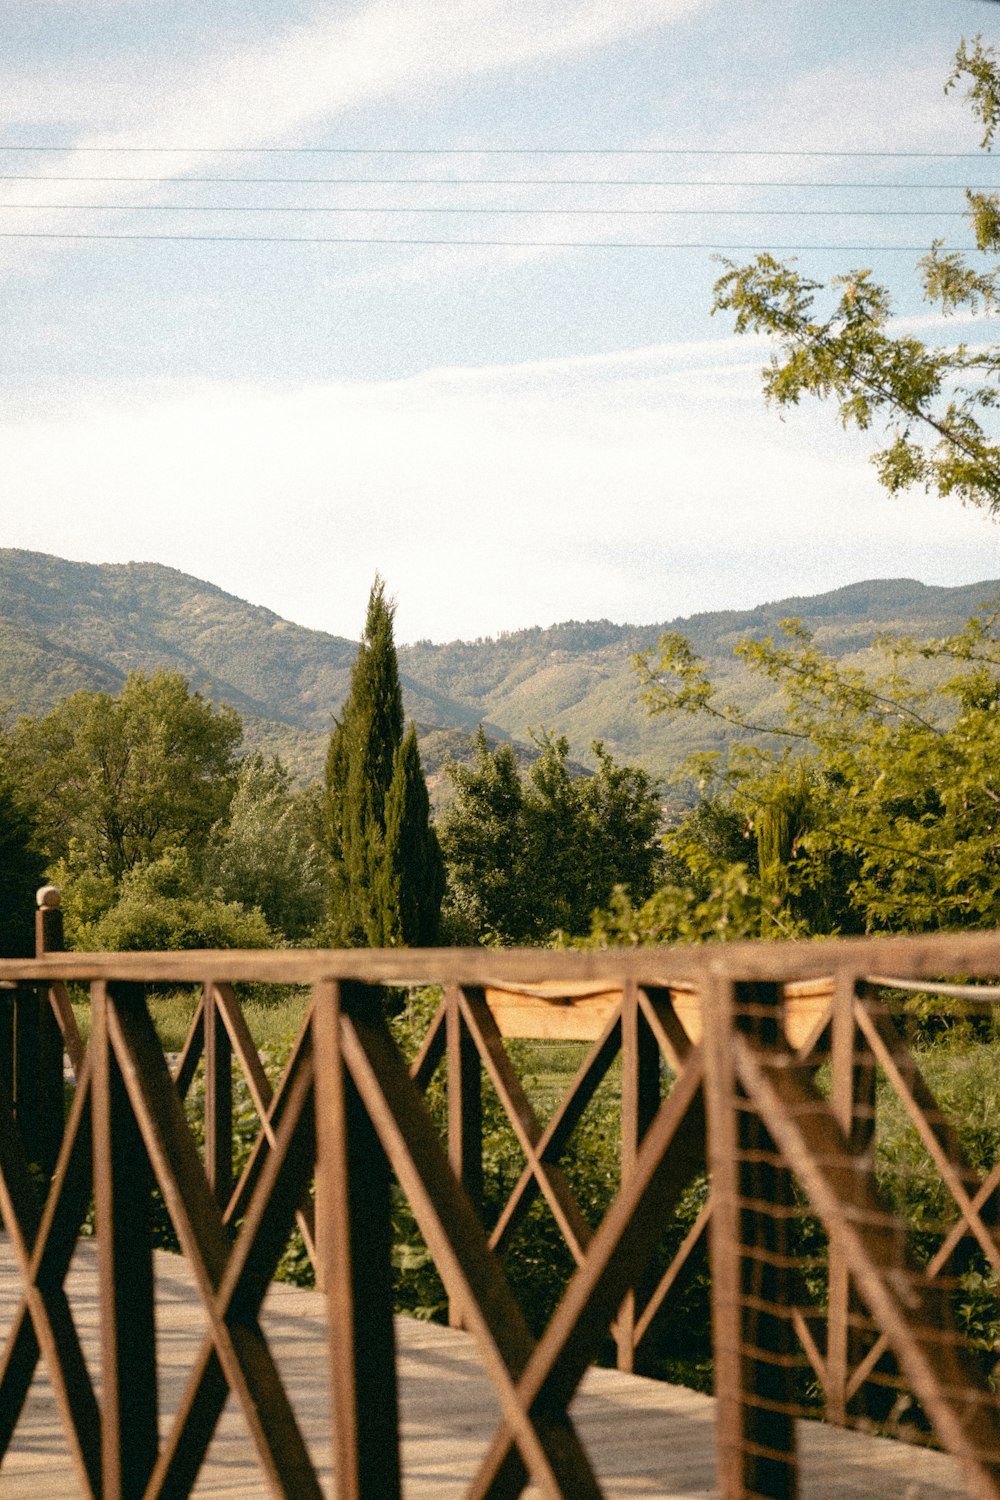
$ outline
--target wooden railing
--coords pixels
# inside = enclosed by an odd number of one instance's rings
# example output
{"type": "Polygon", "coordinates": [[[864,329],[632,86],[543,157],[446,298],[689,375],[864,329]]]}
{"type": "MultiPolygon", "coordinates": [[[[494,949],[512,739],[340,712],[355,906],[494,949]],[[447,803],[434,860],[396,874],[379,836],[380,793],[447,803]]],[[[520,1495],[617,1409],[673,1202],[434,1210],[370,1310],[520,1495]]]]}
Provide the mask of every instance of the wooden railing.
{"type": "Polygon", "coordinates": [[[970,1263],[1000,1275],[1000,1162],[972,1167],[959,1128],[932,1092],[912,1030],[911,990],[951,981],[947,1003],[988,1015],[999,993],[979,983],[1000,973],[1000,935],[576,953],[442,950],[60,954],[0,962],[0,1099],[0,1209],[21,1282],[21,1301],[0,1366],[0,1456],[10,1446],[34,1371],[45,1361],[84,1495],[116,1500],[189,1494],[229,1393],[243,1409],[263,1474],[275,1496],[320,1496],[321,1484],[259,1322],[261,1301],[296,1220],[318,1267],[328,1308],[331,1429],[338,1496],[387,1500],[400,1493],[390,1222],[391,1182],[405,1195],[448,1292],[452,1319],[472,1333],[497,1396],[501,1420],[466,1494],[514,1497],[531,1481],[551,1500],[602,1494],[569,1412],[580,1378],[613,1329],[621,1366],[640,1364],[697,1257],[710,1249],[720,1492],[724,1499],[797,1493],[796,1417],[817,1413],[932,1439],[960,1460],[970,1494],[1000,1500],[1000,1408],[991,1389],[990,1355],[956,1327],[953,1295],[970,1263]],[[168,1433],[158,1431],[150,1200],[155,1183],[204,1308],[206,1336],[168,1433]],[[525,990],[558,1035],[561,1017],[601,1011],[587,1056],[548,1123],[539,1120],[507,1049],[513,991],[525,990]],[[535,1338],[502,1270],[503,1246],[534,1198],[545,1200],[578,1267],[546,1328],[535,1338]],[[879,1111],[890,1096],[907,1115],[949,1207],[917,1243],[882,1195],[872,1147],[879,1111]],[[581,1213],[563,1169],[577,1123],[612,1064],[621,1071],[621,1183],[598,1224],[581,1213]],[[246,980],[307,986],[311,997],[300,1036],[273,1092],[233,988],[246,980]],[[92,1201],[101,1297],[101,1393],[94,1395],[66,1288],[67,1268],[92,1201]],[[524,1171],[492,1222],[482,1222],[482,1077],[489,1077],[524,1154],[524,1171]],[[441,985],[444,999],[413,1061],[405,1062],[383,1019],[384,986],[441,985]],[[149,1015],[146,986],[197,985],[199,1008],[186,1048],[171,1072],[149,1015]],[[650,1278],[673,1213],[708,1166],[711,1195],[663,1273],[650,1278]],[[261,1121],[250,1157],[234,1175],[231,1088],[241,1071],[261,1121]],[[199,1150],[182,1099],[204,1058],[204,1145],[199,1150]],[[439,1065],[447,1067],[447,1125],[442,1139],[422,1095],[439,1065]],[[66,985],[89,986],[90,1040],[80,1043],[66,985]],[[813,982],[808,1036],[790,1024],[797,981],[813,982]],[[62,1052],[76,1081],[63,1119],[62,1052]]]}

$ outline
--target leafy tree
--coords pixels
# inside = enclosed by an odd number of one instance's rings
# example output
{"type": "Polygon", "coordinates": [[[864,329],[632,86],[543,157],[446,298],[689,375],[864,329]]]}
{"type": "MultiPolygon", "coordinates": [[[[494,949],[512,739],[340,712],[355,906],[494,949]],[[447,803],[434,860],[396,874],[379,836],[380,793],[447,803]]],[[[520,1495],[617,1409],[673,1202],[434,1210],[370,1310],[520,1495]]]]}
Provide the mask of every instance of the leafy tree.
{"type": "Polygon", "coordinates": [[[325,829],[331,866],[328,933],[336,943],[376,946],[433,942],[435,936],[443,882],[436,836],[429,820],[429,805],[413,729],[404,739],[404,716],[393,630],[394,604],[386,599],[384,582],[377,576],[369,598],[365,630],[352,671],[350,692],[331,736],[326,767],[325,829]]]}
{"type": "Polygon", "coordinates": [[[198,884],[204,894],[248,908],[258,908],[272,928],[293,940],[304,938],[321,921],[325,909],[327,878],[325,857],[311,830],[309,809],[303,798],[292,793],[289,775],[278,760],[267,761],[257,752],[241,761],[228,816],[214,826],[200,864],[198,884]]]}
{"type": "Polygon", "coordinates": [[[51,857],[64,860],[68,869],[107,875],[117,885],[135,866],[156,859],[165,849],[182,844],[191,849],[199,849],[228,807],[235,784],[235,750],[243,734],[238,714],[205,701],[178,671],[158,671],[150,675],[131,673],[118,696],[84,691],[73,694],[41,719],[21,718],[13,731],[13,756],[25,789],[40,809],[40,836],[51,857]]]}
{"type": "Polygon", "coordinates": [[[442,820],[442,843],[449,875],[449,911],[458,935],[486,941],[539,942],[558,929],[571,934],[586,933],[593,910],[607,903],[616,884],[627,886],[640,901],[655,885],[662,857],[656,835],[661,813],[654,783],[642,769],[618,765],[598,741],[593,747],[598,764],[594,775],[573,776],[568,763],[568,740],[550,736],[539,741],[541,753],[522,783],[511,746],[501,744],[492,751],[481,728],[476,739],[474,766],[449,766],[456,793],[442,820]]]}
{"type": "Polygon", "coordinates": [[[440,827],[441,843],[448,876],[446,910],[453,936],[462,941],[496,940],[514,942],[532,929],[534,915],[529,877],[524,809],[525,792],[511,746],[501,743],[492,750],[481,725],[475,739],[473,766],[450,763],[445,767],[457,793],[443,815],[440,827]]]}
{"type": "Polygon", "coordinates": [[[27,957],[34,953],[34,895],[43,878],[44,862],[37,840],[36,818],[17,786],[5,757],[0,757],[0,957],[27,957]]]}
{"type": "Polygon", "coordinates": [[[112,904],[92,922],[80,922],[74,903],[67,914],[67,929],[73,946],[94,951],[180,950],[202,948],[261,948],[277,946],[277,937],[260,910],[206,896],[197,891],[197,879],[186,850],[170,848],[154,861],[133,867],[125,876],[112,904]]]}
{"type": "MultiPolygon", "coordinates": [[[[761,931],[897,931],[996,925],[1000,918],[1000,637],[1000,609],[994,605],[953,636],[919,645],[899,637],[881,641],[884,667],[879,677],[836,661],[819,650],[810,634],[795,619],[783,622],[783,637],[741,641],[735,653],[778,688],[783,709],[775,719],[754,723],[718,695],[688,643],[669,636],[640,662],[651,711],[710,714],[737,726],[745,735],[725,757],[703,755],[694,766],[703,781],[755,830],[759,873],[757,893],[761,931]],[[927,683],[928,663],[937,674],[927,683]]],[[[673,842],[690,861],[692,846],[683,825],[673,842]]],[[[702,872],[715,879],[726,861],[703,859],[702,872]]]]}
{"type": "MultiPolygon", "coordinates": [[[[716,283],[713,310],[733,313],[737,333],[763,332],[777,347],[762,377],[765,396],[780,406],[795,405],[803,395],[835,398],[843,425],[868,430],[875,422],[885,422],[889,442],[873,456],[880,480],[893,494],[916,484],[979,506],[994,514],[1000,509],[1000,446],[988,434],[986,422],[999,401],[1000,345],[931,345],[892,330],[893,307],[888,289],[874,280],[870,269],[855,269],[832,279],[827,286],[804,275],[791,264],[762,253],[746,266],[724,259],[726,271],[716,283]]],[[[1000,309],[1000,263],[976,270],[960,252],[948,252],[938,240],[918,264],[924,297],[946,315],[964,310],[995,315],[1000,309]]],[[[990,149],[1000,118],[1000,73],[995,52],[978,38],[970,45],[962,41],[947,89],[967,78],[969,101],[984,127],[982,146],[990,149]]],[[[995,255],[1000,251],[1000,194],[967,191],[969,214],[979,251],[995,255]]]]}

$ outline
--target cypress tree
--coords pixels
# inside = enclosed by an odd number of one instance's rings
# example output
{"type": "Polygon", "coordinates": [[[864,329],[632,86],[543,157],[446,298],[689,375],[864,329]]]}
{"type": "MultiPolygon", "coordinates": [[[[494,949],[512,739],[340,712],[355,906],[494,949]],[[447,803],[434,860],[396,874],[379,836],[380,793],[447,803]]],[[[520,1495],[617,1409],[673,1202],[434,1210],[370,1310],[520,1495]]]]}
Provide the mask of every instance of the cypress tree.
{"type": "Polygon", "coordinates": [[[381,946],[433,941],[443,886],[437,842],[430,825],[428,800],[413,728],[404,740],[404,716],[393,631],[394,603],[386,599],[384,582],[377,576],[369,598],[365,630],[352,671],[350,692],[332,732],[327,758],[325,815],[328,847],[331,856],[330,937],[339,944],[381,946]]]}
{"type": "Polygon", "coordinates": [[[444,888],[444,864],[436,835],[431,825],[429,800],[420,760],[415,727],[411,725],[395,756],[392,780],[386,802],[386,871],[394,886],[385,907],[398,915],[398,938],[386,936],[382,942],[400,941],[407,945],[430,946],[437,941],[440,909],[444,888]]]}

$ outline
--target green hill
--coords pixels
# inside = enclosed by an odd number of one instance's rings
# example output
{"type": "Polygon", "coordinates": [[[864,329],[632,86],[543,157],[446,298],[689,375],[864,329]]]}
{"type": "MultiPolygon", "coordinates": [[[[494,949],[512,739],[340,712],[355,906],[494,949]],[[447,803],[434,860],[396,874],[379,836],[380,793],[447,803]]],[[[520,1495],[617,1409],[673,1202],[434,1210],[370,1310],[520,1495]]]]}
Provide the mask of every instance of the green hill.
{"type": "Polygon", "coordinates": [[[632,656],[656,644],[664,630],[683,632],[707,662],[712,676],[730,699],[766,718],[769,706],[764,685],[754,681],[731,653],[739,638],[776,633],[780,619],[797,615],[814,631],[818,646],[834,655],[863,663],[874,638],[889,631],[925,638],[954,632],[986,601],[1000,594],[1000,581],[951,588],[927,586],[912,580],[878,580],[855,584],[815,597],[791,597],[750,610],[706,613],[644,627],[622,626],[606,622],[569,623],[514,633],[490,640],[407,647],[400,655],[410,676],[446,692],[513,737],[523,737],[529,726],[551,728],[567,735],[580,759],[586,759],[591,739],[601,738],[618,758],[641,762],[655,774],[668,775],[692,749],[718,748],[727,738],[725,727],[702,720],[650,719],[639,702],[632,656]]]}
{"type": "MultiPolygon", "coordinates": [[[[656,644],[662,630],[686,633],[730,696],[766,712],[760,689],[731,657],[734,643],[745,634],[766,635],[786,615],[800,615],[825,650],[863,662],[873,638],[889,630],[925,637],[953,632],[982,604],[1000,593],[1000,581],[944,589],[900,579],[861,582],[814,597],[788,598],[747,611],[720,611],[639,627],[600,621],[537,627],[483,640],[402,646],[399,655],[406,709],[421,724],[423,753],[432,780],[438,778],[445,754],[461,755],[475,726],[483,720],[490,734],[525,744],[532,729],[566,733],[575,756],[586,762],[591,741],[600,737],[617,757],[640,762],[657,775],[669,773],[689,750],[720,743],[723,735],[702,723],[650,719],[639,704],[632,655],[656,644]]],[[[0,548],[0,700],[9,715],[41,712],[78,687],[115,692],[131,669],[180,668],[204,694],[233,705],[243,716],[249,744],[276,751],[303,777],[319,774],[331,719],[346,696],[356,642],[301,627],[196,578],[157,564],[82,564],[27,551],[0,548]]]]}

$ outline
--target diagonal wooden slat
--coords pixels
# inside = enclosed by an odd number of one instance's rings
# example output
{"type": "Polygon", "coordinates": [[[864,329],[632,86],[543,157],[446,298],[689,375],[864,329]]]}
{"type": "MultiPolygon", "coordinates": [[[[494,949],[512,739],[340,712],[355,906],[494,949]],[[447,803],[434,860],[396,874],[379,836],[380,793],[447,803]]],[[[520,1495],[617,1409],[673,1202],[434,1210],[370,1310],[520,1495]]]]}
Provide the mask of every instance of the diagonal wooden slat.
{"type": "Polygon", "coordinates": [[[180,1099],[186,1098],[204,1051],[204,1030],[205,992],[202,986],[194,1014],[191,1021],[182,1051],[174,1070],[173,1079],[180,1099]]]}
{"type": "MultiPolygon", "coordinates": [[[[555,1314],[527,1362],[517,1386],[518,1399],[533,1413],[566,1410],[586,1369],[608,1331],[626,1289],[641,1275],[662,1235],[663,1222],[703,1163],[705,1129],[701,1048],[697,1048],[643,1138],[633,1170],[596,1231],[587,1258],[574,1275],[555,1314]]],[[[484,1457],[466,1500],[517,1500],[528,1478],[522,1459],[512,1448],[514,1432],[505,1421],[484,1457]]]]}
{"type": "MultiPolygon", "coordinates": [[[[242,1369],[252,1372],[251,1387],[266,1394],[274,1379],[258,1320],[259,1309],[285,1243],[303,1181],[311,1174],[315,1150],[311,1096],[313,1084],[310,1068],[300,1068],[276,1143],[252,1197],[243,1229],[233,1248],[213,1304],[214,1315],[225,1322],[242,1369]]],[[[196,1478],[229,1392],[229,1382],[213,1334],[209,1333],[192,1365],[186,1388],[150,1480],[148,1499],[186,1495],[196,1478]]],[[[315,1478],[266,1461],[264,1467],[274,1494],[293,1496],[315,1494],[315,1478]]],[[[264,1424],[287,1422],[288,1413],[279,1398],[276,1412],[262,1411],[264,1424]]]]}
{"type": "Polygon", "coordinates": [[[690,1054],[693,1045],[677,1016],[669,988],[647,986],[638,986],[638,1002],[646,1021],[656,1038],[659,1049],[676,1075],[682,1072],[690,1054]]]}
{"type": "Polygon", "coordinates": [[[14,1316],[0,1370],[0,1461],[9,1446],[40,1356],[44,1357],[81,1489],[96,1500],[101,1491],[100,1419],[95,1396],[63,1285],[90,1193],[90,1059],[82,1064],[81,1075],[46,1202],[39,1216],[29,1172],[6,1099],[0,1098],[0,1210],[22,1273],[22,1300],[14,1316]]]}
{"type": "Polygon", "coordinates": [[[537,1143],[490,1235],[490,1249],[502,1250],[541,1189],[535,1169],[535,1158],[546,1163],[556,1162],[620,1050],[620,1010],[608,1020],[602,1034],[593,1045],[545,1128],[538,1137],[537,1143]]]}
{"type": "Polygon", "coordinates": [[[65,984],[57,981],[48,986],[49,1003],[58,1023],[66,1053],[69,1058],[74,1077],[78,1081],[81,1074],[85,1049],[65,984]]]}
{"type": "MultiPolygon", "coordinates": [[[[312,1064],[312,1007],[310,1003],[276,1090],[270,1095],[270,1086],[264,1077],[265,1088],[257,1087],[263,1111],[260,1115],[261,1127],[224,1214],[224,1223],[234,1226],[244,1215],[269,1154],[275,1145],[287,1104],[299,1072],[312,1064]]],[[[296,1217],[309,1256],[315,1268],[318,1258],[314,1207],[307,1189],[298,1210],[296,1217]]]]}
{"type": "MultiPolygon", "coordinates": [[[[941,1244],[924,1269],[927,1280],[934,1280],[945,1270],[955,1250],[970,1232],[970,1222],[974,1220],[981,1225],[981,1235],[976,1236],[981,1245],[983,1235],[993,1244],[997,1243],[995,1229],[983,1222],[983,1210],[1000,1188],[1000,1163],[997,1163],[972,1193],[974,1174],[970,1168],[963,1173],[963,1191],[969,1194],[965,1212],[959,1202],[959,1215],[945,1235],[941,1244]]],[[[876,1368],[890,1345],[883,1332],[878,1335],[862,1357],[857,1359],[845,1386],[845,1402],[856,1396],[876,1368]]],[[[868,989],[862,989],[857,997],[859,1009],[867,1010],[878,1003],[868,989]]],[[[962,1161],[960,1144],[955,1136],[944,1136],[943,1150],[957,1153],[962,1161]]],[[[907,1078],[909,1069],[901,1068],[902,1077],[907,1078]]],[[[893,1051],[904,1044],[893,1041],[893,1051]]],[[[941,1138],[936,1133],[934,1138],[941,1147],[941,1138]]]]}
{"type": "Polygon", "coordinates": [[[341,1021],[341,1047],[344,1060],[448,1291],[462,1306],[465,1325],[477,1341],[484,1367],[498,1396],[502,1412],[528,1470],[546,1500],[600,1500],[601,1491],[566,1411],[555,1406],[529,1414],[515,1384],[532,1354],[534,1342],[499,1265],[489,1251],[479,1219],[454,1176],[425,1105],[382,1022],[345,1014],[341,1021]]]}
{"type": "Polygon", "coordinates": [[[410,1066],[410,1074],[419,1089],[424,1092],[445,1054],[448,1001],[444,997],[433,1017],[416,1056],[410,1066]]]}
{"type": "MultiPolygon", "coordinates": [[[[264,1473],[274,1494],[319,1500],[321,1491],[286,1393],[255,1318],[229,1321],[225,1287],[232,1250],[147,1010],[141,1005],[110,1009],[108,1027],[138,1127],[180,1243],[190,1263],[208,1327],[209,1336],[227,1384],[239,1402],[264,1473]]],[[[311,1069],[302,1069],[280,1136],[289,1150],[311,1090],[311,1069]]],[[[261,1186],[283,1170],[284,1162],[275,1151],[265,1166],[261,1186]]]]}
{"type": "Polygon", "coordinates": [[[459,992],[460,1010],[483,1060],[490,1078],[563,1237],[578,1264],[582,1261],[591,1236],[590,1227],[575,1201],[564,1173],[556,1163],[542,1160],[537,1151],[543,1132],[540,1123],[508,1056],[501,1036],[481,988],[470,987],[459,992]]]}
{"type": "Polygon", "coordinates": [[[790,1310],[791,1321],[796,1335],[806,1353],[810,1366],[820,1382],[826,1398],[829,1404],[834,1394],[833,1383],[830,1377],[829,1362],[825,1357],[811,1325],[810,1319],[799,1306],[793,1306],[790,1310]]]}
{"type": "Polygon", "coordinates": [[[1000,1275],[1000,1242],[972,1208],[972,1198],[981,1186],[978,1175],[968,1163],[957,1132],[941,1109],[887,1008],[870,999],[857,1001],[855,1010],[858,1026],[865,1036],[877,1061],[881,1063],[934,1162],[962,1218],[996,1272],[1000,1275]]]}
{"type": "MultiPolygon", "coordinates": [[[[216,1005],[230,1038],[233,1051],[242,1070],[256,1110],[262,1121],[268,1116],[273,1095],[273,1090],[232,985],[214,980],[212,984],[216,1005]]],[[[309,1019],[308,1012],[302,1025],[308,1027],[309,1019]]]]}
{"type": "Polygon", "coordinates": [[[886,1334],[941,1443],[961,1462],[972,1494],[990,1500],[1000,1498],[1000,1412],[993,1397],[971,1365],[957,1339],[949,1337],[950,1318],[946,1299],[907,1262],[903,1227],[873,1193],[835,1121],[831,1109],[813,1085],[792,1067],[772,1062],[737,1032],[732,1038],[735,1068],[755,1108],[767,1119],[769,1130],[831,1237],[839,1239],[853,1279],[886,1334]]]}
{"type": "Polygon", "coordinates": [[[676,1293],[693,1271],[696,1264],[702,1263],[707,1250],[706,1239],[711,1218],[712,1204],[710,1194],[693,1224],[675,1253],[670,1264],[647,1303],[635,1326],[635,1342],[639,1345],[656,1326],[658,1320],[669,1307],[671,1296],[676,1293]]]}

